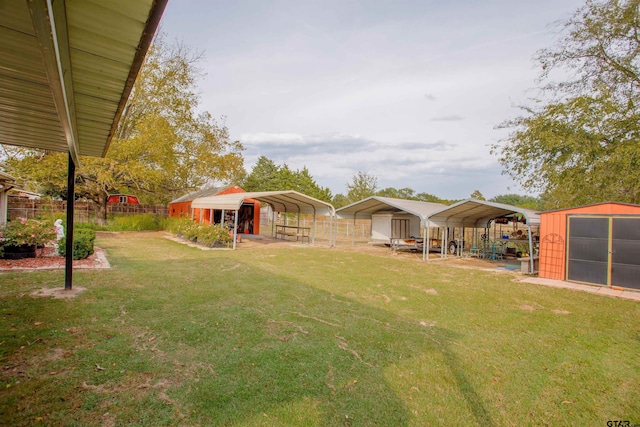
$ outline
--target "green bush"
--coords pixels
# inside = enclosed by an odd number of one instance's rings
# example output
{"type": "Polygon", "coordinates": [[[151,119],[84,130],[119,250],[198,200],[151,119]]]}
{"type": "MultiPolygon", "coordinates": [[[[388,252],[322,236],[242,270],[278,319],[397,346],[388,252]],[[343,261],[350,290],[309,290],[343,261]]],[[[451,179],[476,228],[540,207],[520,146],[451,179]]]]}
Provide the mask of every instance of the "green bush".
{"type": "MultiPolygon", "coordinates": [[[[74,230],[73,253],[73,260],[85,259],[94,252],[94,243],[96,234],[94,230],[81,228],[74,230]]],[[[62,256],[66,256],[66,238],[61,238],[58,243],[58,251],[62,256]]]]}
{"type": "Polygon", "coordinates": [[[220,224],[214,225],[204,225],[198,228],[197,233],[197,242],[205,246],[211,247],[223,245],[227,244],[233,241],[232,237],[226,229],[220,224]]]}
{"type": "Polygon", "coordinates": [[[220,224],[211,225],[196,223],[189,219],[183,218],[172,220],[168,229],[172,233],[184,238],[198,243],[205,246],[212,247],[228,244],[234,240],[227,230],[220,224]]]}

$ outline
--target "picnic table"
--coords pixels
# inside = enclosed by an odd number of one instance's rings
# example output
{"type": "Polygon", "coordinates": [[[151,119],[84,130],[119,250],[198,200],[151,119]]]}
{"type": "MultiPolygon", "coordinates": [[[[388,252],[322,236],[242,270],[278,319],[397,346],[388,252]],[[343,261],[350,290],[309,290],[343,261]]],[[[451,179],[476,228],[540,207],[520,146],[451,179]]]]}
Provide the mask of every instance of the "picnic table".
{"type": "Polygon", "coordinates": [[[304,242],[305,238],[309,243],[310,239],[310,233],[311,227],[306,227],[287,225],[275,225],[275,234],[276,238],[284,239],[288,237],[295,237],[296,241],[300,241],[304,242]]]}

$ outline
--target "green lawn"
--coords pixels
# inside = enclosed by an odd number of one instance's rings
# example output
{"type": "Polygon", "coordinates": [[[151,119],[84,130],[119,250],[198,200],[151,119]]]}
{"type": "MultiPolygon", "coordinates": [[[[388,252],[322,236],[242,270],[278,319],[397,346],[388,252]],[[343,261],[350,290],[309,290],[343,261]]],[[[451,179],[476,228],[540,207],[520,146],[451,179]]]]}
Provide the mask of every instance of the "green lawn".
{"type": "Polygon", "coordinates": [[[509,274],[454,268],[441,263],[425,263],[411,259],[309,247],[256,248],[233,251],[201,251],[165,239],[158,233],[99,234],[97,244],[106,249],[113,269],[105,271],[75,271],[74,284],[88,289],[72,301],[30,297],[32,290],[63,285],[63,272],[0,273],[0,426],[43,425],[327,426],[528,425],[605,426],[609,419],[640,423],[640,303],[521,283],[509,274]]]}

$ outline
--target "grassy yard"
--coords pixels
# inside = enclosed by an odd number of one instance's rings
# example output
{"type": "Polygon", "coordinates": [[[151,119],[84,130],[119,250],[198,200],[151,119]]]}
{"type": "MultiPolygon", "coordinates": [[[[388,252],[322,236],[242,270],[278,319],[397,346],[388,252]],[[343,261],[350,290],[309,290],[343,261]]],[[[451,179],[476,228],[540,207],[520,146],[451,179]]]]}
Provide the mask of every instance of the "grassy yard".
{"type": "Polygon", "coordinates": [[[579,425],[606,426],[609,419],[640,423],[640,303],[521,283],[508,274],[453,268],[441,263],[424,263],[411,259],[309,247],[254,248],[236,251],[201,251],[165,239],[158,233],[100,234],[96,244],[107,249],[112,270],[75,272],[75,284],[88,290],[71,301],[30,297],[32,290],[63,285],[63,272],[0,273],[0,425],[120,426],[124,425],[247,426],[401,426],[454,425],[500,426],[579,425]]]}

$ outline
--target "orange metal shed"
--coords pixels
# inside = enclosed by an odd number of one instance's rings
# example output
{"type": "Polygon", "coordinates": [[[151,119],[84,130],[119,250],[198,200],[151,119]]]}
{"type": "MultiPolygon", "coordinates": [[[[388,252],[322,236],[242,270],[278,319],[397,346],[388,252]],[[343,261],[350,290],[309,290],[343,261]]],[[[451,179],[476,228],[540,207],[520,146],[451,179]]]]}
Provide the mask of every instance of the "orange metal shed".
{"type": "MultiPolygon", "coordinates": [[[[214,212],[210,209],[192,208],[192,201],[198,198],[210,196],[217,196],[227,194],[242,193],[246,192],[241,188],[235,185],[233,186],[210,188],[191,193],[174,200],[169,205],[169,216],[192,218],[195,222],[210,223],[212,218],[215,218],[214,212]]],[[[237,232],[242,233],[259,234],[260,222],[260,202],[250,199],[246,199],[244,205],[248,208],[244,220],[238,224],[242,229],[237,232]]],[[[214,219],[214,223],[220,222],[214,219]]],[[[241,218],[244,213],[240,212],[241,218]]]]}
{"type": "Polygon", "coordinates": [[[615,287],[619,286],[640,288],[640,258],[635,261],[629,258],[640,249],[640,205],[612,202],[603,203],[541,213],[539,277],[561,280],[569,280],[615,287]],[[620,271],[625,270],[626,280],[623,285],[616,284],[616,275],[613,270],[620,271]],[[616,232],[613,225],[625,219],[625,230],[616,232]],[[600,270],[601,274],[588,275],[588,270],[592,267],[600,270]],[[630,283],[628,278],[633,277],[635,270],[638,274],[630,283]],[[599,227],[602,231],[601,235],[596,235],[599,227]],[[574,226],[574,234],[571,233],[572,222],[574,226]],[[579,229],[585,230],[580,235],[579,229]]]}

